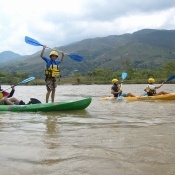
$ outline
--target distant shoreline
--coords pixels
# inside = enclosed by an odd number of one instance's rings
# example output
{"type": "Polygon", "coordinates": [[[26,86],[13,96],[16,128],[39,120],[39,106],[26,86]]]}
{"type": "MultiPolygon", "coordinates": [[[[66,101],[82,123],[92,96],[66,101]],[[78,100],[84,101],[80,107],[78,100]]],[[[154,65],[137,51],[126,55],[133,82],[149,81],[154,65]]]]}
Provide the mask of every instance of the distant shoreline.
{"type": "MultiPolygon", "coordinates": [[[[60,85],[96,85],[109,85],[113,84],[111,82],[112,79],[110,78],[106,78],[106,79],[103,77],[91,78],[84,76],[80,77],[69,77],[57,79],[57,84],[60,85]]],[[[1,78],[0,80],[0,84],[5,85],[13,85],[17,84],[21,81],[22,81],[27,78],[29,76],[22,78],[17,78],[11,77],[10,79],[6,78],[1,78]]],[[[148,84],[147,80],[146,78],[140,79],[133,79],[135,78],[127,80],[129,79],[124,80],[123,84],[148,84]]],[[[36,79],[22,85],[45,85],[45,78],[36,78],[36,79]]],[[[156,83],[154,84],[160,84],[166,80],[168,78],[156,78],[156,83]]],[[[170,81],[165,84],[175,84],[175,81],[170,81]]],[[[119,83],[121,83],[121,79],[119,77],[119,83]]]]}
{"type": "MultiPolygon", "coordinates": [[[[87,86],[92,85],[113,85],[110,83],[93,83],[91,84],[87,83],[89,84],[83,83],[78,83],[80,84],[75,83],[71,84],[73,83],[63,83],[59,84],[60,83],[56,84],[59,86],[66,85],[76,86],[77,85],[81,86],[82,85],[89,85],[87,86]]],[[[45,86],[45,84],[41,84],[29,83],[30,84],[17,85],[20,86],[45,86]]],[[[149,83],[125,83],[122,85],[137,85],[141,84],[145,85],[149,83]]],[[[0,84],[3,86],[11,86],[8,84],[0,84]]],[[[163,85],[170,84],[175,84],[175,83],[166,83],[163,85]]],[[[160,83],[154,83],[157,84],[162,84],[160,83]]]]}

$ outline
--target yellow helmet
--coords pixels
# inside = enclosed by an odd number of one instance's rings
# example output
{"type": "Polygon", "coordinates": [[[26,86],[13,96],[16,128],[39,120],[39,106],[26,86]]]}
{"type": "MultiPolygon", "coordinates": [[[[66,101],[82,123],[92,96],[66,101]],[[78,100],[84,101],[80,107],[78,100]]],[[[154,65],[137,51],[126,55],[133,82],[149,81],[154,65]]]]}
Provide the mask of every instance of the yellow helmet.
{"type": "Polygon", "coordinates": [[[54,55],[58,57],[58,52],[54,51],[51,51],[49,56],[52,57],[50,56],[54,55]]]}
{"type": "Polygon", "coordinates": [[[148,83],[153,84],[151,83],[155,83],[155,80],[153,78],[149,78],[148,81],[148,83]]]}
{"type": "Polygon", "coordinates": [[[113,79],[112,82],[112,84],[114,84],[118,82],[118,79],[113,79]]]}

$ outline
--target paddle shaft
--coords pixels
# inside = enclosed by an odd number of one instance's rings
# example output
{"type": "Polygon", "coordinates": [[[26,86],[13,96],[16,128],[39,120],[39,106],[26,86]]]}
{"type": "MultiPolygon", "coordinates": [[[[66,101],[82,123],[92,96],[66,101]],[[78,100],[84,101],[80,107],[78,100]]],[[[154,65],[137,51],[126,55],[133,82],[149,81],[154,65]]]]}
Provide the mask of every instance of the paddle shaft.
{"type": "MultiPolygon", "coordinates": [[[[14,86],[14,87],[21,84],[27,83],[35,79],[35,77],[32,77],[28,78],[20,82],[15,85],[14,86]]],[[[13,87],[11,87],[9,88],[8,88],[2,91],[5,91],[11,88],[13,87]]]]}
{"type": "MultiPolygon", "coordinates": [[[[7,90],[11,88],[12,88],[12,86],[10,87],[8,88],[2,91],[2,92],[7,90]]],[[[14,87],[18,85],[18,84],[14,85],[13,86],[14,87]]]]}
{"type": "Polygon", "coordinates": [[[36,40],[34,40],[34,39],[27,36],[25,38],[25,42],[32,45],[37,46],[45,46],[45,48],[46,48],[60,52],[64,53],[64,55],[66,55],[70,57],[72,59],[78,62],[81,62],[83,58],[84,57],[75,54],[71,54],[65,53],[59,50],[54,49],[46,46],[40,43],[36,40]]]}
{"type": "Polygon", "coordinates": [[[61,53],[63,52],[66,56],[67,55],[69,54],[64,52],[53,48],[47,47],[49,49],[57,51],[61,53]]]}
{"type": "MultiPolygon", "coordinates": [[[[122,75],[122,81],[120,85],[121,89],[122,88],[123,80],[127,77],[127,73],[123,72],[122,75]]],[[[117,99],[120,100],[122,100],[121,94],[120,96],[119,93],[117,99]]]]}

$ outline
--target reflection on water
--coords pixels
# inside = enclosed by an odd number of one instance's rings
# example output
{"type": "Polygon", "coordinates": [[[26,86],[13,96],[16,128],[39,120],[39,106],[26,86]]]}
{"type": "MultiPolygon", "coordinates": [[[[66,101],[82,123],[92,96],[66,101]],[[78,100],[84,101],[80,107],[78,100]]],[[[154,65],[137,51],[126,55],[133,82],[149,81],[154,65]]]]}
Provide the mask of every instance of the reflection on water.
{"type": "Polygon", "coordinates": [[[47,117],[45,124],[46,122],[46,133],[47,133],[49,137],[51,137],[58,134],[58,130],[57,126],[58,122],[56,121],[58,121],[58,117],[56,116],[51,116],[47,117]]]}
{"type": "Polygon", "coordinates": [[[58,144],[55,140],[55,139],[59,137],[59,125],[58,120],[60,119],[56,116],[48,116],[46,120],[45,119],[46,129],[46,133],[44,138],[43,141],[48,147],[50,149],[56,149],[58,144]]]}
{"type": "MultiPolygon", "coordinates": [[[[80,86],[72,86],[59,86],[57,89],[56,101],[63,100],[77,99],[86,96],[93,96],[92,104],[86,110],[78,111],[50,112],[24,113],[16,113],[4,112],[0,113],[0,175],[32,175],[30,174],[54,175],[60,174],[67,175],[104,175],[108,174],[113,175],[146,175],[151,174],[155,175],[166,174],[175,175],[175,151],[174,147],[175,143],[175,109],[174,107],[175,101],[132,102],[118,101],[103,101],[99,98],[110,95],[110,85],[104,85],[80,86]]],[[[45,86],[25,87],[17,86],[15,96],[26,101],[30,98],[30,94],[41,101],[45,101],[45,86]],[[27,94],[23,98],[22,94],[27,94]]],[[[124,91],[136,94],[142,94],[145,85],[123,85],[124,91]]],[[[175,85],[163,85],[162,90],[173,92],[175,89],[175,85]]]]}

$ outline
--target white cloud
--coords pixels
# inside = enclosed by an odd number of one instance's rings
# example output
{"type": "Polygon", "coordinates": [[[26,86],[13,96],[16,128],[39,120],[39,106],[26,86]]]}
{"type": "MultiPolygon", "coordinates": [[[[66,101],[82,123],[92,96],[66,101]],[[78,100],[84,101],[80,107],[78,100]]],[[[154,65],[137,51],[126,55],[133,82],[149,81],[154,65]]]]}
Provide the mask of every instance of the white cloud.
{"type": "Polygon", "coordinates": [[[27,35],[39,41],[40,43],[45,44],[51,47],[55,47],[88,38],[119,34],[130,33],[145,28],[171,29],[175,29],[175,2],[171,0],[149,0],[145,1],[135,0],[113,0],[76,0],[72,1],[68,0],[34,0],[27,1],[15,0],[0,0],[0,52],[7,50],[10,50],[22,54],[30,54],[42,49],[39,47],[28,45],[24,42],[24,37],[27,35]]]}
{"type": "MultiPolygon", "coordinates": [[[[129,15],[131,16],[127,17],[123,17],[118,19],[117,18],[118,24],[120,27],[120,33],[127,32],[125,33],[132,32],[145,28],[157,29],[166,29],[166,27],[164,28],[164,24],[168,22],[168,23],[170,22],[171,23],[173,18],[172,14],[175,18],[175,12],[174,14],[171,13],[174,12],[175,8],[169,11],[165,11],[149,14],[129,15]],[[170,17],[169,21],[167,21],[167,17],[169,16],[170,17]]],[[[168,29],[173,29],[175,26],[173,25],[171,26],[169,26],[168,29]]]]}

